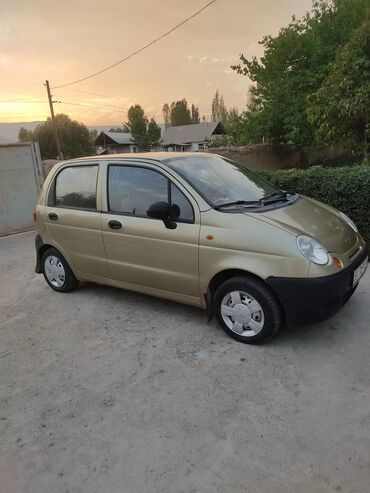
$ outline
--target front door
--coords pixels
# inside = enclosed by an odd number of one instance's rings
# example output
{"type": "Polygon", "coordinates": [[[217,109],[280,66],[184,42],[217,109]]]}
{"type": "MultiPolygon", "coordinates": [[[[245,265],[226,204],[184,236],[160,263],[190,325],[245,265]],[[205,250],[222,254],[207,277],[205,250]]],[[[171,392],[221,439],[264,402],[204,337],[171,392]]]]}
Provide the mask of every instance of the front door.
{"type": "Polygon", "coordinates": [[[101,213],[97,204],[97,186],[99,170],[99,165],[86,164],[63,167],[58,173],[51,184],[47,205],[44,211],[44,220],[48,234],[51,238],[53,244],[67,259],[71,264],[71,269],[82,273],[102,277],[108,277],[108,266],[104,249],[101,225],[101,213]]]}
{"type": "Polygon", "coordinates": [[[198,248],[200,221],[198,207],[194,199],[186,197],[184,192],[160,171],[149,165],[112,165],[108,166],[107,186],[108,190],[107,213],[102,216],[103,237],[111,275],[114,279],[138,286],[143,286],[164,291],[199,298],[198,277],[198,248]],[[159,201],[169,202],[176,217],[173,218],[176,224],[176,229],[168,229],[162,221],[148,217],[147,210],[150,205],[159,201]]]}

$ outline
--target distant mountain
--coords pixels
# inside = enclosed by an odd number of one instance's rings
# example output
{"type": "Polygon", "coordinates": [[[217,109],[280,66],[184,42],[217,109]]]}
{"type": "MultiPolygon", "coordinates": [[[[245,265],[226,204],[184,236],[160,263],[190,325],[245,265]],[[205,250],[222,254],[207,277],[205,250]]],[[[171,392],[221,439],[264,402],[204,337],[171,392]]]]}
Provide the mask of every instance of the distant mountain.
{"type": "MultiPolygon", "coordinates": [[[[19,130],[22,127],[32,131],[43,121],[34,121],[32,122],[27,122],[5,123],[0,123],[0,144],[17,142],[19,130]]],[[[117,127],[118,125],[110,124],[112,125],[86,126],[91,130],[95,129],[99,132],[103,130],[108,130],[111,128],[117,127]]]]}
{"type": "Polygon", "coordinates": [[[40,121],[35,121],[33,122],[28,122],[6,123],[0,123],[0,135],[1,143],[12,143],[17,142],[19,130],[22,126],[28,130],[34,130],[38,124],[43,123],[40,121]]]}

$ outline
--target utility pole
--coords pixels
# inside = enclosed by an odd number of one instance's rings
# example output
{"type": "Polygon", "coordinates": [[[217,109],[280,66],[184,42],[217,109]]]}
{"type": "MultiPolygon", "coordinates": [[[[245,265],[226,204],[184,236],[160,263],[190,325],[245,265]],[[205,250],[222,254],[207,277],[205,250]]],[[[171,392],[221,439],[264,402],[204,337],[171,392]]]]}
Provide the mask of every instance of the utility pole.
{"type": "Polygon", "coordinates": [[[45,86],[46,86],[49,103],[52,122],[52,124],[54,132],[55,141],[57,149],[58,158],[59,160],[63,160],[63,155],[61,151],[59,137],[57,128],[55,120],[53,105],[52,96],[50,90],[49,82],[47,79],[45,82],[45,86]]]}

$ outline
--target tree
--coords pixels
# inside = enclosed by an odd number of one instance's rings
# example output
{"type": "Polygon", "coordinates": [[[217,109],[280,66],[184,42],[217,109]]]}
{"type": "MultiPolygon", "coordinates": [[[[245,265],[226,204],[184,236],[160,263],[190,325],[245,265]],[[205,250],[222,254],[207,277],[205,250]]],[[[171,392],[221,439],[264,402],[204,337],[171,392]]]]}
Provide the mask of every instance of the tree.
{"type": "Polygon", "coordinates": [[[191,107],[191,119],[193,124],[197,124],[200,123],[200,119],[199,108],[192,104],[191,107]]]}
{"type": "MultiPolygon", "coordinates": [[[[54,117],[57,128],[62,152],[65,159],[69,159],[93,154],[95,151],[95,145],[89,131],[85,125],[75,120],[72,120],[67,114],[58,114],[54,117]]],[[[50,159],[57,158],[57,152],[52,121],[49,117],[45,123],[38,125],[33,132],[26,133],[21,128],[18,136],[20,141],[25,141],[21,139],[36,141],[39,143],[41,155],[43,159],[50,159]]]]}
{"type": "Polygon", "coordinates": [[[241,63],[231,67],[238,73],[249,77],[253,84],[251,91],[253,99],[253,106],[248,108],[251,115],[244,117],[245,135],[253,141],[262,141],[292,143],[299,146],[313,143],[315,139],[315,131],[307,114],[307,101],[309,96],[317,91],[328,75],[338,49],[348,42],[353,32],[361,23],[369,10],[369,0],[314,0],[312,10],[298,21],[294,16],[289,25],[281,29],[276,37],[265,36],[260,43],[264,48],[264,55],[259,59],[253,57],[249,60],[242,54],[240,58],[241,63]]]}
{"type": "Polygon", "coordinates": [[[163,106],[162,110],[164,122],[166,127],[170,126],[171,124],[171,110],[168,104],[166,102],[163,106]]]}
{"type": "Polygon", "coordinates": [[[30,130],[25,129],[27,128],[21,127],[18,134],[18,141],[22,143],[23,142],[32,142],[33,140],[33,132],[30,130]]]}
{"type": "Polygon", "coordinates": [[[155,118],[151,118],[148,124],[147,131],[148,142],[150,147],[155,147],[159,145],[161,141],[161,129],[157,124],[154,119],[155,118]]]}
{"type": "Polygon", "coordinates": [[[369,163],[370,140],[370,18],[367,18],[355,32],[350,40],[338,53],[335,61],[330,68],[330,72],[317,92],[308,99],[308,111],[309,119],[316,130],[316,135],[319,141],[330,143],[336,143],[340,142],[354,151],[363,155],[364,162],[369,163]]]}
{"type": "Polygon", "coordinates": [[[150,149],[150,147],[159,145],[161,138],[161,130],[152,117],[149,122],[141,105],[130,106],[128,113],[128,121],[126,125],[130,130],[133,142],[136,144],[140,151],[146,151],[150,149]]]}
{"type": "Polygon", "coordinates": [[[187,125],[192,123],[192,119],[190,111],[186,99],[175,101],[171,103],[170,111],[170,115],[171,125],[174,126],[187,125]]]}
{"type": "Polygon", "coordinates": [[[240,117],[238,109],[234,106],[235,107],[231,107],[227,113],[227,119],[225,125],[225,130],[227,135],[234,137],[239,133],[239,128],[241,120],[240,117]]]}
{"type": "Polygon", "coordinates": [[[114,127],[109,129],[109,132],[122,133],[129,133],[129,129],[126,124],[123,123],[122,126],[118,127],[114,127]]]}
{"type": "Polygon", "coordinates": [[[223,96],[219,94],[218,90],[216,90],[216,92],[212,102],[211,109],[212,117],[212,121],[221,121],[225,126],[227,119],[228,115],[227,114],[227,110],[225,105],[223,96]]]}
{"type": "Polygon", "coordinates": [[[93,130],[89,130],[90,140],[94,142],[98,135],[98,133],[97,129],[91,129],[93,130]]]}
{"type": "Polygon", "coordinates": [[[149,147],[147,132],[148,119],[145,115],[143,108],[139,105],[135,105],[130,107],[128,111],[128,120],[127,125],[130,130],[133,140],[140,150],[144,151],[148,149],[149,147]]]}

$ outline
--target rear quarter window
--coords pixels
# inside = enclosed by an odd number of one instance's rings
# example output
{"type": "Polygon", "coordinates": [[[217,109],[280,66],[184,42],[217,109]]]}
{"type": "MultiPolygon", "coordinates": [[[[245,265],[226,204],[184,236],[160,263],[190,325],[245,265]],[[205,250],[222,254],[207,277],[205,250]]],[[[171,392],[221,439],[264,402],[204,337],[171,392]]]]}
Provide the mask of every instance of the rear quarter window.
{"type": "Polygon", "coordinates": [[[58,173],[55,179],[54,196],[54,206],[59,207],[65,207],[83,209],[96,210],[96,195],[97,183],[98,165],[92,166],[80,166],[64,168],[58,173]]]}

